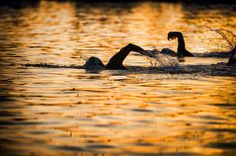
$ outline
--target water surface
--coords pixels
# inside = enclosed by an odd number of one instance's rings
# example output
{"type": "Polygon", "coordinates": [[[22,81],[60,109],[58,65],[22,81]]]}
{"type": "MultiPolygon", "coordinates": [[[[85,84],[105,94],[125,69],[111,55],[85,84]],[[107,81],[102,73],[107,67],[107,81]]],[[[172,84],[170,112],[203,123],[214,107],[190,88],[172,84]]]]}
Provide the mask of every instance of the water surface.
{"type": "MultiPolygon", "coordinates": [[[[45,68],[17,66],[11,64],[31,64],[46,63],[60,66],[83,65],[86,57],[95,56],[100,58],[106,63],[112,55],[122,47],[131,42],[148,49],[156,48],[161,49],[166,47],[176,50],[176,41],[167,41],[167,35],[169,31],[182,31],[185,37],[187,49],[200,53],[229,51],[231,45],[219,34],[206,28],[219,28],[236,32],[236,18],[235,5],[212,4],[207,6],[192,4],[142,2],[130,3],[94,3],[54,2],[42,1],[33,6],[14,8],[7,6],[0,6],[0,66],[0,117],[0,151],[6,155],[133,155],[236,155],[236,91],[235,68],[227,66],[218,62],[226,62],[228,58],[210,58],[206,57],[186,58],[185,62],[180,64],[180,71],[172,70],[150,69],[150,61],[142,56],[130,54],[124,63],[131,68],[127,71],[118,70],[113,72],[109,70],[90,72],[82,69],[64,68],[45,68]]],[[[228,39],[234,44],[229,32],[228,39]]]]}

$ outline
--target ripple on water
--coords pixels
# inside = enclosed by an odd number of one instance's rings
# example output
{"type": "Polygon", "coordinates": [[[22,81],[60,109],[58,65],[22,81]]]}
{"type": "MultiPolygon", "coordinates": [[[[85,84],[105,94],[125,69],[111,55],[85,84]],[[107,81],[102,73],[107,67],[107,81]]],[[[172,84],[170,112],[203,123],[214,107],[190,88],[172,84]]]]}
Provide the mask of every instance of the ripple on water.
{"type": "Polygon", "coordinates": [[[55,146],[51,146],[50,148],[60,150],[71,151],[75,152],[74,151],[78,152],[82,152],[85,150],[81,147],[77,146],[65,146],[61,145],[63,146],[56,145],[55,146]]]}
{"type": "Polygon", "coordinates": [[[132,111],[143,113],[150,113],[154,111],[147,109],[146,109],[132,109],[132,111]]]}
{"type": "Polygon", "coordinates": [[[234,5],[205,5],[177,3],[135,2],[115,3],[106,2],[86,3],[75,2],[40,1],[39,5],[23,8],[0,7],[0,51],[0,135],[0,153],[7,155],[84,155],[88,156],[123,155],[145,156],[160,155],[235,155],[235,142],[236,138],[235,127],[236,112],[235,103],[236,68],[226,66],[228,53],[218,53],[229,50],[227,41],[214,31],[204,30],[198,25],[209,25],[235,31],[235,24],[234,5]],[[150,63],[144,56],[130,54],[124,63],[129,70],[116,70],[88,71],[79,68],[85,63],[85,58],[92,56],[97,56],[106,64],[111,56],[123,46],[131,42],[148,49],[155,45],[157,49],[168,48],[176,50],[176,42],[166,40],[167,32],[177,30],[183,32],[186,42],[186,47],[191,51],[196,51],[197,57],[187,58],[177,66],[174,61],[168,63],[175,67],[150,67],[150,63]]]}

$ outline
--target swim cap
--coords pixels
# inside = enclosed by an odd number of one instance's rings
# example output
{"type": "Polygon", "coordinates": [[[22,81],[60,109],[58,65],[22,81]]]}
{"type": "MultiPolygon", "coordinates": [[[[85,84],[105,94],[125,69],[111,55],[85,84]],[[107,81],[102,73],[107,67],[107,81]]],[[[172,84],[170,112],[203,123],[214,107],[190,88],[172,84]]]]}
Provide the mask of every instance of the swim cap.
{"type": "Polygon", "coordinates": [[[95,57],[90,57],[86,62],[84,65],[85,68],[90,70],[94,70],[98,69],[105,68],[105,66],[101,60],[99,58],[95,57]]]}

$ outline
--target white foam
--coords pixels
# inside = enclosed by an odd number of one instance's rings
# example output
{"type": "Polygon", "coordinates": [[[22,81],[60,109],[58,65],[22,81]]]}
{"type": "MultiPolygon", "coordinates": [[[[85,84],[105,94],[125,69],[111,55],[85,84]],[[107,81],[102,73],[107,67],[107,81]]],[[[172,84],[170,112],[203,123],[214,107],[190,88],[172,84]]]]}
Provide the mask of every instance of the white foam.
{"type": "Polygon", "coordinates": [[[170,56],[169,55],[161,54],[160,51],[153,49],[155,50],[150,51],[146,51],[143,53],[141,54],[145,55],[148,60],[149,60],[152,67],[162,67],[160,68],[169,67],[178,67],[179,65],[179,64],[177,59],[170,56]]]}

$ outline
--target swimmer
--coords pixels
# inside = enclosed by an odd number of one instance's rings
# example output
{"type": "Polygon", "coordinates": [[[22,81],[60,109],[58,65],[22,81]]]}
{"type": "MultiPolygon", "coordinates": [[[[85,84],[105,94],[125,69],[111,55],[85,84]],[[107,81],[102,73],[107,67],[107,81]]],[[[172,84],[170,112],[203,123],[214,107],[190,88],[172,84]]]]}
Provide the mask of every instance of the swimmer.
{"type": "Polygon", "coordinates": [[[194,55],[188,51],[185,47],[185,43],[184,38],[181,32],[169,32],[167,38],[168,40],[172,40],[177,38],[178,39],[178,43],[177,52],[176,54],[174,51],[167,48],[162,49],[162,52],[161,53],[168,55],[175,56],[179,57],[177,58],[188,57],[193,57],[194,55]]]}
{"type": "MultiPolygon", "coordinates": [[[[35,67],[54,68],[73,68],[77,69],[96,70],[103,70],[107,69],[109,70],[122,69],[127,70],[127,69],[123,64],[123,62],[128,55],[131,51],[136,52],[140,54],[148,56],[148,55],[149,53],[152,54],[157,51],[149,50],[145,50],[139,46],[138,46],[134,44],[130,43],[124,47],[120,49],[120,51],[113,55],[110,59],[106,65],[97,57],[95,57],[93,56],[86,60],[85,64],[81,66],[82,65],[72,65],[68,66],[64,65],[63,66],[59,65],[47,64],[46,63],[32,64],[26,63],[28,64],[20,64],[21,66],[30,67],[35,67]]],[[[150,57],[155,57],[153,56],[149,56],[150,57]]],[[[11,64],[14,65],[16,64],[11,64]]]]}
{"type": "Polygon", "coordinates": [[[123,64],[123,62],[128,55],[131,51],[141,53],[139,54],[144,54],[146,50],[134,44],[132,44],[130,43],[121,49],[121,50],[111,57],[107,64],[105,66],[103,63],[99,58],[95,57],[90,57],[83,66],[85,69],[89,70],[104,69],[108,69],[112,70],[117,69],[127,69],[123,64]]]}
{"type": "Polygon", "coordinates": [[[233,50],[232,49],[230,57],[227,63],[228,66],[236,66],[236,45],[233,50]]]}

